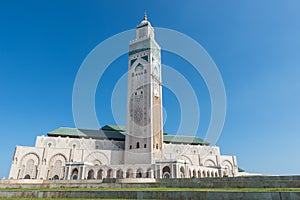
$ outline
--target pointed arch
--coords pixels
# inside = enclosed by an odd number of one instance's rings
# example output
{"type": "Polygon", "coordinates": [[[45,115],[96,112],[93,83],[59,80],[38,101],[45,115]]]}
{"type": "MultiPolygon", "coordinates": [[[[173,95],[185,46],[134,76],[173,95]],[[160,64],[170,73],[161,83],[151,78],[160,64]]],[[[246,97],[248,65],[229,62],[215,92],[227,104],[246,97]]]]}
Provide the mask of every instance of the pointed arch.
{"type": "Polygon", "coordinates": [[[129,168],[129,169],[126,170],[126,178],[133,178],[133,170],[129,168]]]}
{"type": "Polygon", "coordinates": [[[25,179],[31,179],[31,178],[29,174],[26,174],[24,178],[25,179]]]}
{"type": "Polygon", "coordinates": [[[40,158],[38,154],[34,152],[30,152],[26,154],[21,158],[20,165],[25,164],[23,163],[28,161],[27,160],[31,158],[32,159],[34,160],[37,165],[39,165],[40,161],[40,158]]]}
{"type": "Polygon", "coordinates": [[[151,177],[152,175],[152,169],[150,168],[148,168],[146,174],[146,178],[153,178],[151,177]]]}
{"type": "Polygon", "coordinates": [[[123,171],[120,169],[119,168],[116,172],[116,178],[120,178],[118,179],[123,178],[123,171]]]}
{"type": "Polygon", "coordinates": [[[78,169],[76,168],[75,167],[72,171],[71,176],[71,180],[75,180],[79,179],[78,173],[78,169]]]}
{"type": "Polygon", "coordinates": [[[136,172],[136,178],[143,178],[143,171],[140,167],[136,172]]]}
{"type": "Polygon", "coordinates": [[[60,178],[58,179],[63,179],[65,175],[65,168],[67,159],[66,156],[60,153],[53,155],[50,159],[48,165],[49,163],[49,173],[47,178],[50,179],[54,179],[55,176],[57,176],[60,178]]]}
{"type": "Polygon", "coordinates": [[[215,172],[215,177],[218,177],[218,172],[215,172]]]}
{"type": "Polygon", "coordinates": [[[216,165],[214,161],[210,159],[208,159],[204,162],[204,166],[215,167],[216,165]]]}
{"type": "Polygon", "coordinates": [[[233,167],[232,163],[228,160],[224,160],[221,165],[223,169],[224,167],[225,171],[225,176],[232,176],[233,172],[233,167]]]}
{"type": "Polygon", "coordinates": [[[99,162],[97,163],[102,165],[106,165],[104,164],[108,165],[109,163],[109,159],[104,153],[99,151],[94,151],[96,152],[93,152],[89,154],[85,157],[84,162],[95,163],[99,162]]]}
{"type": "Polygon", "coordinates": [[[195,168],[193,171],[193,178],[196,178],[197,176],[195,168]]]}
{"type": "Polygon", "coordinates": [[[187,156],[183,155],[178,155],[176,158],[176,159],[185,161],[185,162],[190,164],[193,165],[193,163],[191,159],[187,156]]]}
{"type": "Polygon", "coordinates": [[[201,172],[202,171],[198,170],[198,178],[201,178],[201,172]]]}
{"type": "Polygon", "coordinates": [[[88,179],[95,179],[94,174],[94,170],[92,169],[91,168],[88,172],[87,180],[88,179]]]}
{"type": "Polygon", "coordinates": [[[166,179],[172,178],[171,177],[171,170],[169,166],[165,166],[162,170],[163,174],[163,178],[166,179]]]}
{"type": "Polygon", "coordinates": [[[35,152],[31,152],[26,154],[21,158],[21,160],[19,164],[19,168],[20,172],[17,178],[20,179],[25,178],[26,175],[28,175],[27,178],[30,177],[30,179],[36,179],[37,177],[37,175],[38,167],[40,163],[40,157],[35,152]]]}
{"type": "Polygon", "coordinates": [[[97,179],[103,179],[103,169],[99,169],[97,173],[97,179]]]}
{"type": "Polygon", "coordinates": [[[180,178],[185,178],[185,171],[183,166],[181,166],[180,169],[180,178]]]}

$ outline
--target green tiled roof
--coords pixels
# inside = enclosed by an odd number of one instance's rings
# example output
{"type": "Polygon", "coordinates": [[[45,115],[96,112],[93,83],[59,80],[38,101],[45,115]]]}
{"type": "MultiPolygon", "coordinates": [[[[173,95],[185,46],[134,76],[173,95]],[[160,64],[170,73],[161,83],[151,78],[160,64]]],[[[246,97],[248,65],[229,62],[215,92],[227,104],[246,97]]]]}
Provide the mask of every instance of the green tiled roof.
{"type": "Polygon", "coordinates": [[[48,133],[48,136],[62,136],[77,137],[82,138],[80,137],[88,138],[103,139],[107,139],[124,140],[125,138],[125,132],[116,130],[101,130],[103,129],[97,130],[90,130],[84,129],[70,128],[62,127],[48,133]]]}
{"type": "MultiPolygon", "coordinates": [[[[82,129],[63,127],[61,127],[50,132],[48,132],[48,136],[52,136],[73,137],[79,138],[83,137],[84,138],[105,139],[111,139],[123,141],[125,140],[126,131],[126,127],[124,126],[105,125],[101,129],[97,130],[82,129]]],[[[197,144],[201,144],[208,145],[208,143],[201,139],[197,137],[191,136],[182,136],[175,135],[177,136],[166,134],[168,133],[164,133],[163,136],[163,141],[169,143],[182,143],[197,144]]]]}
{"type": "Polygon", "coordinates": [[[208,144],[208,143],[201,139],[197,137],[193,136],[189,136],[175,135],[177,136],[171,135],[165,135],[163,136],[163,140],[164,142],[177,143],[183,143],[200,144],[208,144]]]}
{"type": "Polygon", "coordinates": [[[245,170],[241,168],[238,167],[238,172],[245,172],[245,170]]]}
{"type": "Polygon", "coordinates": [[[126,132],[126,127],[124,126],[108,125],[106,125],[104,126],[100,129],[105,130],[117,131],[126,132]]]}

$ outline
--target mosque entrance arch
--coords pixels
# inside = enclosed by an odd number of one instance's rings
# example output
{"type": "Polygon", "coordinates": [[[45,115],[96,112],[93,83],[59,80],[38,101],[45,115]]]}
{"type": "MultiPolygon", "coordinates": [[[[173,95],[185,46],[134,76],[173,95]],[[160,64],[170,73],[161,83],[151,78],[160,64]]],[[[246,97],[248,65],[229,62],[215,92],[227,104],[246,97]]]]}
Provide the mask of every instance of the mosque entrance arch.
{"type": "Polygon", "coordinates": [[[31,178],[29,174],[26,174],[24,178],[25,179],[31,179],[31,178]]]}
{"type": "Polygon", "coordinates": [[[163,169],[163,177],[164,179],[168,179],[171,178],[171,171],[169,166],[165,166],[163,169]]]}
{"type": "Polygon", "coordinates": [[[59,180],[59,176],[58,175],[54,175],[52,179],[55,180],[59,180]]]}
{"type": "Polygon", "coordinates": [[[72,172],[71,179],[73,180],[77,180],[78,178],[78,170],[76,167],[72,172]]]}

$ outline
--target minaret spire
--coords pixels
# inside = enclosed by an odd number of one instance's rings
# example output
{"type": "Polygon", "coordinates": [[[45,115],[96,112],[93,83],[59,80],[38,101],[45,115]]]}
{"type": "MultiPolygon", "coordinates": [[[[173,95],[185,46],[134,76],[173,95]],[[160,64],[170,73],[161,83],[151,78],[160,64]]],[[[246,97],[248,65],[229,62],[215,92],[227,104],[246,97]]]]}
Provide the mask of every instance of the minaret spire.
{"type": "Polygon", "coordinates": [[[125,143],[124,164],[155,164],[155,160],[162,160],[163,137],[162,114],[162,100],[161,71],[161,63],[160,54],[161,50],[154,38],[154,30],[147,18],[147,15],[145,11],[143,20],[136,28],[136,39],[129,43],[128,72],[128,89],[127,93],[126,130],[125,143]]]}

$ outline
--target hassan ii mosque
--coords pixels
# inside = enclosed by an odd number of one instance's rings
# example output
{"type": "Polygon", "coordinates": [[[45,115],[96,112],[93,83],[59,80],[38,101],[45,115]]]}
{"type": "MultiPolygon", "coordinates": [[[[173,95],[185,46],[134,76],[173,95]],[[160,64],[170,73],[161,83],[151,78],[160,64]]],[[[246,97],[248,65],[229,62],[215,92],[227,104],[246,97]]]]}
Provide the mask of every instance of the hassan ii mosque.
{"type": "Polygon", "coordinates": [[[91,130],[63,127],[48,132],[46,136],[37,136],[35,146],[17,146],[14,153],[9,178],[14,179],[68,180],[83,179],[95,179],[114,178],[127,179],[150,178],[154,179],[167,178],[184,178],[221,177],[226,176],[230,177],[239,175],[238,166],[235,156],[221,155],[219,146],[211,146],[200,138],[192,136],[177,136],[164,133],[162,123],[162,95],[161,72],[161,56],[160,47],[154,39],[154,30],[145,14],[143,21],[136,28],[136,38],[129,43],[128,66],[128,82],[126,127],[106,125],[97,130],[91,130]]]}

